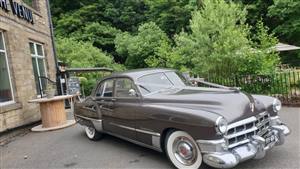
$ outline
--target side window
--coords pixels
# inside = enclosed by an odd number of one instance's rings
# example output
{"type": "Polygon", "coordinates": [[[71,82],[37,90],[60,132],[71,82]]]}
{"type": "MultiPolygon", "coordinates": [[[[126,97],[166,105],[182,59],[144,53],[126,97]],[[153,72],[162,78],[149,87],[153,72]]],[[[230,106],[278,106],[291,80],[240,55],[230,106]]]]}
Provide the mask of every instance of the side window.
{"type": "Polygon", "coordinates": [[[136,93],[136,89],[134,84],[133,81],[127,78],[120,78],[122,79],[117,79],[116,82],[116,97],[137,97],[136,93]]]}
{"type": "Polygon", "coordinates": [[[105,83],[102,83],[97,87],[96,92],[96,97],[102,97],[104,86],[105,83]]]}
{"type": "Polygon", "coordinates": [[[113,97],[113,84],[114,80],[112,79],[108,80],[107,79],[104,83],[102,96],[105,97],[113,97]]]}

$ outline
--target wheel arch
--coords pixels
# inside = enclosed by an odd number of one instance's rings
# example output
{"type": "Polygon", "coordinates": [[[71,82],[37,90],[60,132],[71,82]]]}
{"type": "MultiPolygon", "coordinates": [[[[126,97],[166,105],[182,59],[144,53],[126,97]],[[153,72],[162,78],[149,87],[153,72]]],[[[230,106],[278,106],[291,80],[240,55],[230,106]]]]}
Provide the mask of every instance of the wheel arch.
{"type": "Polygon", "coordinates": [[[161,149],[165,154],[165,144],[166,138],[169,133],[175,131],[180,130],[182,130],[177,128],[171,127],[167,127],[169,128],[166,128],[162,131],[160,139],[160,143],[161,149]]]}

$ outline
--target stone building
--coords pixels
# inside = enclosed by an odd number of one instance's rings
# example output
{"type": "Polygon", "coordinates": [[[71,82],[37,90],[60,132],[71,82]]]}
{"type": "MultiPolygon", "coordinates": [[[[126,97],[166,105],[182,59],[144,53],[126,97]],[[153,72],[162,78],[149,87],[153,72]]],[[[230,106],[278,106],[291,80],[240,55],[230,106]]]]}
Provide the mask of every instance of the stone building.
{"type": "Polygon", "coordinates": [[[50,34],[47,6],[47,0],[0,0],[0,133],[4,131],[40,120],[39,105],[30,103],[28,103],[28,100],[40,97],[39,86],[45,89],[46,85],[45,81],[39,79],[38,76],[46,76],[51,79],[55,79],[55,61],[53,53],[53,48],[50,34]]]}

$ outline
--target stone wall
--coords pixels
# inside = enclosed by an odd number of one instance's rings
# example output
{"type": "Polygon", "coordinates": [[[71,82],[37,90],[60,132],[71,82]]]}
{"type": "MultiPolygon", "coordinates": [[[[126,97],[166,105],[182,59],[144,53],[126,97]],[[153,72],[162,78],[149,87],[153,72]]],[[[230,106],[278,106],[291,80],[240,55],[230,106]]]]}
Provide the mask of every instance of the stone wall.
{"type": "MultiPolygon", "coordinates": [[[[32,62],[29,46],[29,42],[32,41],[43,44],[46,58],[46,65],[47,73],[49,78],[55,80],[55,64],[51,40],[46,4],[46,0],[36,0],[38,9],[34,9],[28,6],[24,5],[33,11],[33,15],[34,25],[25,20],[19,18],[10,11],[7,12],[0,9],[0,30],[4,32],[5,39],[8,57],[8,60],[12,82],[14,97],[16,103],[4,106],[0,106],[0,132],[40,120],[39,106],[28,102],[31,99],[37,98],[36,88],[34,78],[32,62]]],[[[16,0],[17,3],[23,4],[21,0],[16,0]]]]}

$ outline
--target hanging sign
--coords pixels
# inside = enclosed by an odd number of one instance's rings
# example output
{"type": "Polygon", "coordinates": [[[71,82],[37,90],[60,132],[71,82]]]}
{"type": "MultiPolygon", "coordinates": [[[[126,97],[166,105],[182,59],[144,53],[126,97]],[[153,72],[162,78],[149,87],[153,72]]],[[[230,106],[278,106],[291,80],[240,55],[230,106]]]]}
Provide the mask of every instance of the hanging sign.
{"type": "Polygon", "coordinates": [[[12,12],[13,14],[21,19],[25,20],[30,23],[33,24],[34,24],[33,15],[33,11],[21,4],[12,0],[0,0],[0,9],[4,10],[6,12],[12,12]]]}

